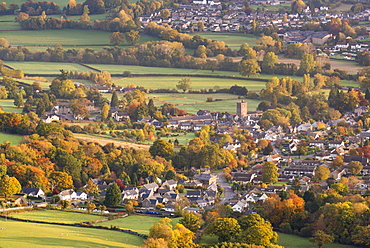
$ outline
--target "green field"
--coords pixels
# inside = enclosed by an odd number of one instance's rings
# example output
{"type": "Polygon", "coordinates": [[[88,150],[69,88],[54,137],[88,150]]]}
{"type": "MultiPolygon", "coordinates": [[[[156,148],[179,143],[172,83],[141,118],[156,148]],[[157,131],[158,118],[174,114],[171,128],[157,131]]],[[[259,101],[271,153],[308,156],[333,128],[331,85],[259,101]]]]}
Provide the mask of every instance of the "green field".
{"type": "Polygon", "coordinates": [[[23,139],[23,136],[19,135],[3,133],[0,133],[0,143],[9,142],[11,142],[12,145],[17,145],[21,143],[23,139]]]}
{"type": "Polygon", "coordinates": [[[194,35],[199,35],[205,38],[213,40],[222,41],[226,43],[227,44],[229,48],[239,50],[242,43],[248,43],[250,47],[256,45],[256,42],[259,38],[260,37],[249,34],[236,33],[220,32],[201,32],[199,33],[194,33],[191,35],[196,36],[194,35]]]}
{"type": "MultiPolygon", "coordinates": [[[[68,0],[53,0],[53,2],[57,3],[62,11],[63,7],[66,7],[68,3],[68,0]]],[[[25,0],[9,0],[11,1],[6,1],[8,7],[12,3],[20,5],[19,6],[19,8],[22,4],[23,3],[27,1],[25,0]]],[[[85,1],[83,0],[76,0],[76,3],[82,3],[85,1]]]]}
{"type": "MultiPolygon", "coordinates": [[[[187,111],[192,114],[194,114],[199,110],[204,109],[209,110],[212,112],[227,112],[232,114],[236,114],[236,102],[240,101],[236,95],[220,93],[208,94],[187,94],[177,93],[173,94],[167,93],[163,93],[159,94],[157,93],[155,94],[148,94],[148,98],[153,98],[155,105],[160,106],[166,103],[171,103],[176,104],[179,108],[187,111]],[[207,97],[212,97],[213,100],[218,99],[224,99],[221,101],[206,102],[207,97]],[[231,100],[224,100],[229,99],[231,100]]],[[[248,110],[256,110],[257,106],[261,101],[257,100],[245,99],[248,103],[248,110]]]]}
{"type": "Polygon", "coordinates": [[[350,11],[350,10],[353,5],[351,4],[341,4],[341,5],[333,9],[334,10],[340,12],[346,11],[350,11]]]}
{"type": "Polygon", "coordinates": [[[43,247],[57,248],[74,247],[82,247],[86,248],[97,247],[107,247],[111,248],[118,247],[129,248],[138,247],[142,244],[143,239],[137,236],[121,232],[114,231],[65,226],[42,224],[20,222],[0,219],[0,226],[1,230],[0,235],[1,242],[0,246],[3,248],[22,248],[26,247],[30,248],[43,247]]]}
{"type": "Polygon", "coordinates": [[[22,108],[18,108],[15,106],[14,105],[14,100],[12,99],[0,99],[0,106],[3,110],[5,112],[9,112],[22,113],[22,108]]]}
{"type": "Polygon", "coordinates": [[[60,74],[60,70],[62,69],[66,71],[92,71],[91,69],[76,63],[65,63],[53,62],[55,63],[49,62],[17,62],[9,61],[4,63],[9,66],[10,66],[15,69],[19,69],[26,73],[43,75],[41,74],[60,74]]]}
{"type": "Polygon", "coordinates": [[[272,12],[273,11],[277,11],[282,8],[283,9],[285,9],[289,11],[291,10],[291,4],[289,3],[284,3],[286,4],[282,4],[273,6],[267,6],[265,7],[261,5],[251,5],[249,6],[255,10],[257,10],[257,8],[261,8],[260,9],[264,8],[264,11],[272,12]]]}
{"type": "Polygon", "coordinates": [[[17,218],[26,220],[35,221],[40,221],[51,222],[71,224],[83,222],[88,221],[94,221],[99,220],[104,218],[103,216],[93,215],[82,213],[67,212],[63,211],[51,210],[40,210],[38,211],[24,212],[11,215],[17,218]]]}
{"type": "MultiPolygon", "coordinates": [[[[139,233],[148,235],[149,234],[149,230],[153,225],[156,222],[160,221],[161,217],[145,216],[134,215],[123,218],[122,218],[109,221],[100,223],[98,225],[110,227],[111,225],[119,227],[123,229],[129,229],[135,231],[139,233]]],[[[181,219],[179,218],[173,218],[171,224],[174,225],[181,219]]]]}
{"type": "MultiPolygon", "coordinates": [[[[248,90],[253,91],[259,91],[265,87],[265,82],[249,80],[214,78],[191,77],[192,87],[193,90],[210,89],[214,89],[215,86],[219,86],[221,88],[229,88],[234,85],[243,86],[247,87],[248,90]]],[[[176,89],[177,83],[184,77],[169,76],[167,77],[134,77],[117,79],[112,81],[114,84],[125,87],[128,85],[132,84],[143,87],[147,89],[176,89]]]]}

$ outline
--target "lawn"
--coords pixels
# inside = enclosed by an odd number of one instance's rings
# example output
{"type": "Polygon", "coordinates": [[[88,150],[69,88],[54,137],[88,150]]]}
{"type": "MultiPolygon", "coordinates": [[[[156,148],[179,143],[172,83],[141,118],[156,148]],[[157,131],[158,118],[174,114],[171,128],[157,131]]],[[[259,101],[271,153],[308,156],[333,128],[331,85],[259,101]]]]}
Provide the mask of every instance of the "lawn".
{"type": "MultiPolygon", "coordinates": [[[[110,227],[111,225],[113,226],[117,226],[123,229],[129,229],[137,232],[143,234],[149,235],[149,230],[153,225],[156,222],[160,221],[161,217],[147,216],[132,215],[125,218],[122,218],[109,221],[100,223],[98,225],[110,227]]],[[[174,225],[181,219],[179,218],[173,218],[171,224],[174,225]]]]}
{"type": "Polygon", "coordinates": [[[104,216],[93,215],[82,213],[67,212],[63,211],[53,210],[38,210],[40,211],[35,211],[18,213],[11,215],[17,218],[26,220],[35,221],[42,221],[49,222],[64,223],[71,224],[83,222],[88,221],[94,221],[102,219],[104,219],[104,216]]]}
{"type": "Polygon", "coordinates": [[[3,133],[0,132],[0,143],[9,142],[11,142],[12,145],[17,145],[21,143],[23,139],[23,136],[19,135],[3,133]]]}
{"type": "Polygon", "coordinates": [[[291,4],[289,3],[285,3],[287,4],[283,4],[271,6],[264,7],[260,5],[251,5],[249,6],[255,10],[257,10],[257,8],[264,9],[264,11],[268,11],[272,12],[273,11],[277,11],[282,8],[283,9],[285,9],[290,11],[291,9],[291,4]]]}
{"type": "Polygon", "coordinates": [[[18,108],[15,106],[14,105],[14,100],[12,99],[0,99],[0,106],[3,110],[5,112],[9,112],[22,113],[22,108],[18,108]]]}
{"type": "Polygon", "coordinates": [[[76,63],[61,63],[53,62],[55,63],[49,62],[22,62],[7,61],[5,64],[15,69],[19,69],[26,73],[33,74],[40,74],[38,75],[47,74],[60,74],[60,70],[62,69],[66,71],[92,71],[91,69],[76,63]]]}
{"type": "Polygon", "coordinates": [[[232,33],[224,32],[203,32],[205,33],[199,32],[201,33],[194,33],[190,35],[196,36],[194,35],[199,35],[205,38],[213,40],[221,41],[225,42],[228,46],[229,48],[239,50],[242,43],[248,43],[250,47],[252,47],[257,44],[256,43],[256,42],[260,37],[252,35],[253,34],[232,33]]]}
{"type": "Polygon", "coordinates": [[[143,239],[137,236],[121,232],[114,231],[65,226],[29,223],[14,221],[5,221],[1,218],[0,222],[1,234],[1,247],[4,248],[43,247],[47,248],[82,247],[86,248],[95,247],[110,247],[108,248],[118,247],[129,248],[138,247],[142,244],[143,239]]]}
{"type": "MultiPolygon", "coordinates": [[[[221,88],[229,88],[234,85],[243,86],[247,87],[248,90],[253,91],[259,91],[265,87],[265,82],[242,79],[233,79],[217,78],[195,77],[191,77],[192,88],[193,90],[210,89],[214,89],[215,85],[221,88]]],[[[183,77],[173,76],[162,76],[156,77],[150,76],[148,77],[140,77],[120,78],[112,80],[114,84],[125,87],[132,84],[143,87],[147,89],[175,89],[177,84],[183,77]]],[[[206,94],[202,97],[206,100],[206,94]]]]}
{"type": "Polygon", "coordinates": [[[334,10],[338,11],[339,12],[350,11],[350,10],[353,5],[351,4],[341,4],[341,5],[333,9],[334,10]]]}
{"type": "MultiPolygon", "coordinates": [[[[63,7],[66,7],[68,3],[68,0],[53,0],[53,2],[57,3],[62,11],[63,7]]],[[[6,1],[8,7],[12,3],[20,5],[18,6],[21,7],[22,3],[26,2],[26,0],[8,0],[10,1],[6,1]]],[[[85,1],[83,0],[76,0],[76,3],[82,3],[85,1]]]]}

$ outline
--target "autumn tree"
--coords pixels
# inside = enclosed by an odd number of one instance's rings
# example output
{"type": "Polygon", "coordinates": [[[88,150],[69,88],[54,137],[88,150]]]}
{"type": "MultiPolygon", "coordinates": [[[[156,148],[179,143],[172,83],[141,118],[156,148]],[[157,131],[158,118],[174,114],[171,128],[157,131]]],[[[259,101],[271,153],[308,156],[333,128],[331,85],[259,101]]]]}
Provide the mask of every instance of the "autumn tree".
{"type": "Polygon", "coordinates": [[[49,177],[49,182],[51,183],[52,189],[57,188],[58,190],[62,190],[69,189],[73,187],[73,182],[72,178],[68,173],[64,172],[56,171],[57,172],[52,172],[49,177]]]}
{"type": "Polygon", "coordinates": [[[110,43],[111,43],[117,46],[117,45],[122,44],[124,43],[124,39],[125,37],[123,33],[119,32],[115,32],[111,33],[109,37],[110,41],[110,43]]]}
{"type": "Polygon", "coordinates": [[[363,166],[361,162],[357,161],[351,161],[348,166],[348,170],[349,169],[351,174],[356,175],[358,175],[361,171],[363,168],[363,166]]]}
{"type": "Polygon", "coordinates": [[[254,76],[258,76],[261,71],[260,67],[256,59],[244,59],[239,63],[238,68],[239,73],[243,76],[248,76],[248,79],[251,75],[254,76]]]}
{"type": "Polygon", "coordinates": [[[232,237],[238,233],[239,233],[240,229],[240,225],[239,225],[237,220],[233,218],[217,218],[211,222],[207,229],[207,233],[217,236],[219,242],[223,242],[231,240],[232,237]]]}
{"type": "Polygon", "coordinates": [[[154,157],[159,156],[164,158],[169,159],[174,155],[174,148],[173,144],[166,141],[162,139],[157,139],[149,149],[150,154],[154,157]]]}
{"type": "Polygon", "coordinates": [[[119,205],[122,200],[121,191],[117,184],[115,183],[113,183],[107,190],[106,195],[104,201],[104,205],[109,206],[115,206],[119,205]]]}
{"type": "Polygon", "coordinates": [[[370,225],[366,225],[368,226],[359,226],[354,230],[354,234],[352,236],[352,241],[356,244],[361,246],[362,247],[370,247],[370,238],[369,240],[370,234],[370,225]]]}
{"type": "Polygon", "coordinates": [[[200,227],[200,220],[199,216],[196,215],[192,213],[188,213],[184,215],[182,219],[180,219],[179,223],[183,225],[191,231],[195,233],[197,232],[197,231],[200,227]]]}
{"type": "Polygon", "coordinates": [[[315,244],[320,248],[325,244],[333,243],[334,241],[334,237],[328,234],[321,230],[319,230],[315,232],[313,237],[310,238],[310,242],[314,243],[315,244]]]}
{"type": "Polygon", "coordinates": [[[313,55],[305,53],[302,57],[302,58],[300,62],[300,66],[299,70],[301,74],[309,74],[313,71],[316,66],[316,62],[313,56],[313,55]]]}
{"type": "Polygon", "coordinates": [[[0,194],[4,195],[6,199],[7,196],[16,194],[20,192],[22,188],[18,180],[14,177],[9,177],[7,174],[0,179],[0,194]]]}
{"type": "Polygon", "coordinates": [[[330,174],[330,169],[325,166],[318,166],[315,170],[314,179],[315,181],[322,182],[328,179],[330,174]]]}
{"type": "Polygon", "coordinates": [[[134,45],[139,43],[140,42],[140,38],[139,31],[132,30],[130,31],[125,33],[125,37],[128,44],[129,43],[130,45],[134,45]]]}
{"type": "Polygon", "coordinates": [[[179,90],[182,90],[185,94],[186,90],[190,90],[192,88],[191,83],[191,82],[190,78],[182,78],[178,83],[176,86],[179,90]]]}
{"type": "Polygon", "coordinates": [[[108,119],[110,108],[110,107],[106,102],[102,107],[101,114],[101,118],[103,121],[108,119]]]}
{"type": "Polygon", "coordinates": [[[93,202],[89,201],[86,206],[86,208],[88,212],[89,213],[95,209],[96,209],[96,206],[93,202]]]}
{"type": "Polygon", "coordinates": [[[278,180],[278,172],[277,168],[275,164],[271,162],[267,162],[262,165],[262,180],[264,183],[268,183],[272,184],[277,182],[278,180]]]}
{"type": "Polygon", "coordinates": [[[305,9],[308,6],[301,0],[293,0],[292,3],[292,9],[295,13],[302,14],[305,9]]]}
{"type": "Polygon", "coordinates": [[[90,178],[87,183],[84,187],[83,191],[87,194],[96,196],[98,195],[100,191],[98,187],[98,185],[96,185],[90,178]]]}
{"type": "Polygon", "coordinates": [[[261,67],[263,72],[269,74],[273,74],[275,70],[276,66],[276,65],[278,62],[278,56],[273,52],[269,52],[264,56],[261,67]]]}
{"type": "Polygon", "coordinates": [[[66,200],[60,200],[59,203],[60,207],[64,210],[70,206],[71,205],[70,201],[66,200]]]}

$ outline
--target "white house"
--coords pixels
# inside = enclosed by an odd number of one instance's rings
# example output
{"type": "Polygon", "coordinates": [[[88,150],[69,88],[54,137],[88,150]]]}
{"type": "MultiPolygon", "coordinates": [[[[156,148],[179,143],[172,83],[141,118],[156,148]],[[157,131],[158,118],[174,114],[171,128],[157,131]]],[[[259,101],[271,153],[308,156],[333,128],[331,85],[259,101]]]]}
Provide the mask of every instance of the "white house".
{"type": "Polygon", "coordinates": [[[77,193],[72,189],[68,189],[70,190],[65,190],[59,193],[59,196],[61,200],[73,200],[77,199],[77,193]]]}
{"type": "Polygon", "coordinates": [[[43,190],[39,188],[35,188],[23,187],[22,190],[23,193],[29,195],[27,196],[35,197],[39,197],[44,198],[45,196],[45,194],[43,190]]]}
{"type": "Polygon", "coordinates": [[[233,206],[232,207],[233,211],[235,212],[239,212],[239,213],[243,212],[246,208],[248,208],[249,205],[247,201],[245,200],[241,200],[239,201],[233,206]]]}

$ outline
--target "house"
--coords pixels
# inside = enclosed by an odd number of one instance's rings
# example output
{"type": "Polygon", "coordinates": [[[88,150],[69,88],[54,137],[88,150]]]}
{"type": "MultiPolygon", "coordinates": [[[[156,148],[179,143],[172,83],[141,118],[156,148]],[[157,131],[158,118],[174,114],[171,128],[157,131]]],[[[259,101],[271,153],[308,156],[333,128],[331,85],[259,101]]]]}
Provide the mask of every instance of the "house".
{"type": "Polygon", "coordinates": [[[168,188],[170,190],[175,190],[177,186],[177,182],[173,180],[168,180],[166,181],[162,184],[161,188],[168,188]]]}
{"type": "Polygon", "coordinates": [[[12,205],[28,205],[28,201],[24,194],[14,194],[16,195],[7,196],[7,198],[2,200],[10,200],[5,203],[12,205]]]}
{"type": "Polygon", "coordinates": [[[313,130],[313,126],[309,123],[306,123],[299,125],[297,129],[299,133],[300,132],[303,131],[308,132],[306,131],[311,131],[313,130]]]}
{"type": "Polygon", "coordinates": [[[217,181],[217,175],[209,173],[202,173],[200,174],[196,174],[194,178],[202,183],[202,184],[207,186],[213,183],[216,183],[217,181]]]}
{"type": "Polygon", "coordinates": [[[126,190],[122,192],[122,199],[123,201],[127,199],[133,199],[137,200],[139,196],[139,191],[136,187],[135,189],[126,190]]]}
{"type": "Polygon", "coordinates": [[[148,190],[154,193],[157,191],[159,187],[157,183],[149,183],[151,184],[147,184],[143,185],[140,189],[140,192],[147,190],[148,190]]]}
{"type": "Polygon", "coordinates": [[[202,182],[201,182],[198,180],[192,180],[189,184],[189,186],[193,188],[202,187],[203,186],[202,182]]]}
{"type": "Polygon", "coordinates": [[[47,115],[43,118],[42,119],[45,123],[58,122],[61,120],[61,116],[56,114],[49,114],[47,115]]]}
{"type": "Polygon", "coordinates": [[[77,199],[81,200],[85,200],[89,197],[88,196],[85,192],[76,192],[77,198],[77,199]]]}
{"type": "Polygon", "coordinates": [[[240,213],[244,211],[244,210],[248,208],[249,204],[248,203],[246,200],[242,200],[238,201],[233,207],[232,205],[232,208],[234,212],[238,212],[240,213]]]}
{"type": "Polygon", "coordinates": [[[23,187],[21,192],[28,195],[29,196],[34,197],[38,197],[45,198],[45,194],[43,190],[39,188],[35,188],[23,187]]]}
{"type": "Polygon", "coordinates": [[[360,156],[356,156],[346,155],[345,154],[343,162],[344,161],[346,163],[350,163],[352,161],[357,161],[361,162],[364,166],[368,163],[368,159],[364,157],[360,156]]]}
{"type": "Polygon", "coordinates": [[[61,200],[73,200],[77,199],[77,193],[72,189],[68,189],[70,190],[65,190],[61,192],[58,194],[61,200]]]}
{"type": "Polygon", "coordinates": [[[275,154],[273,155],[268,155],[267,158],[267,162],[273,162],[275,163],[280,161],[281,157],[279,154],[275,154]]]}
{"type": "Polygon", "coordinates": [[[241,147],[241,143],[239,142],[226,142],[228,143],[224,143],[223,148],[224,149],[235,151],[239,148],[241,147]]]}
{"type": "Polygon", "coordinates": [[[331,160],[332,158],[331,153],[329,152],[319,152],[321,153],[317,153],[315,156],[315,159],[320,160],[331,160]]]}
{"type": "Polygon", "coordinates": [[[335,148],[344,147],[344,142],[342,141],[329,141],[329,149],[335,148]]]}
{"type": "Polygon", "coordinates": [[[310,147],[314,147],[322,149],[326,148],[325,147],[325,141],[323,140],[311,140],[310,142],[309,140],[309,145],[310,147]]]}

